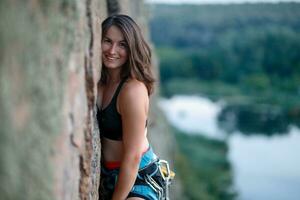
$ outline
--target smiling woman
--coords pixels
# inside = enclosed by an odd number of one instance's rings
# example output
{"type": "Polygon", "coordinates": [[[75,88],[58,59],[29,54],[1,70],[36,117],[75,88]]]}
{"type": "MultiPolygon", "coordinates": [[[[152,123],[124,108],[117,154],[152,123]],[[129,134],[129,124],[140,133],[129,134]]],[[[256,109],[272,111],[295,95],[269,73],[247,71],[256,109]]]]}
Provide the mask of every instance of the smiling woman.
{"type": "Polygon", "coordinates": [[[100,199],[111,199],[115,200],[134,199],[145,199],[156,200],[163,196],[163,191],[168,185],[162,172],[160,161],[149,144],[147,137],[147,122],[149,106],[149,97],[152,93],[154,80],[151,67],[151,52],[149,46],[145,41],[138,26],[129,16],[123,15],[113,15],[102,22],[102,39],[101,43],[102,53],[102,71],[100,80],[98,86],[98,94],[97,103],[98,111],[97,116],[101,137],[102,148],[101,179],[101,184],[99,189],[100,199]]]}
{"type": "Polygon", "coordinates": [[[127,49],[127,45],[122,33],[116,26],[111,26],[111,27],[103,38],[102,43],[102,59],[104,64],[106,68],[114,69],[124,65],[127,60],[128,56],[127,49]]]}
{"type": "Polygon", "coordinates": [[[154,79],[152,71],[151,60],[151,51],[143,36],[139,27],[129,16],[123,15],[115,15],[106,19],[102,24],[102,52],[103,66],[101,76],[100,83],[105,85],[108,81],[108,77],[115,78],[114,76],[120,76],[119,78],[123,79],[129,76],[145,83],[149,96],[153,91],[153,87],[154,79]],[[114,62],[119,71],[116,75],[109,74],[108,69],[113,63],[109,64],[108,61],[114,62]]]}

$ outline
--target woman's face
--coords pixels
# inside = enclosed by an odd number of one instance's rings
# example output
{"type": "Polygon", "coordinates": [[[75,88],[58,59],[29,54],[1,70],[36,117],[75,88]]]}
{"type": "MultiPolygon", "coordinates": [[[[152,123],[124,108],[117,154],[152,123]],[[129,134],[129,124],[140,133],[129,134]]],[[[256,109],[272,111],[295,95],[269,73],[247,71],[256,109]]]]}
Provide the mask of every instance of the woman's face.
{"type": "Polygon", "coordinates": [[[113,25],[107,31],[103,38],[101,43],[102,55],[102,60],[106,68],[110,69],[114,69],[119,68],[125,64],[128,58],[128,46],[123,35],[121,31],[118,27],[113,25]]]}

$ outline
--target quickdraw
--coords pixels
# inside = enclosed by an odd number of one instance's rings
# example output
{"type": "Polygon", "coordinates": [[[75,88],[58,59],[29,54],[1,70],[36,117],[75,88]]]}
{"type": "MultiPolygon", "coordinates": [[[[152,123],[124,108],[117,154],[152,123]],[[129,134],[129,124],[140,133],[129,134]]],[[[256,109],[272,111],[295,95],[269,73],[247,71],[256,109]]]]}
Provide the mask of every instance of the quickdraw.
{"type": "Polygon", "coordinates": [[[169,200],[169,187],[171,183],[171,180],[173,180],[175,176],[175,174],[174,172],[170,170],[168,162],[165,160],[159,160],[158,165],[159,163],[159,169],[165,184],[164,193],[163,198],[161,199],[165,200],[169,200]]]}

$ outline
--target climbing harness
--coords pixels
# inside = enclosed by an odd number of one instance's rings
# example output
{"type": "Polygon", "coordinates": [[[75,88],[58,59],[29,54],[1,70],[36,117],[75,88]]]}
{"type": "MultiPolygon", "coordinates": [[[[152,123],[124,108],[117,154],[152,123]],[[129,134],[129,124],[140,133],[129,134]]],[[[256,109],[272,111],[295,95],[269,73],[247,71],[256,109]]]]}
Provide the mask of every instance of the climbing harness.
{"type": "Polygon", "coordinates": [[[175,176],[174,172],[170,170],[168,162],[165,160],[157,160],[148,166],[144,169],[141,169],[138,174],[137,185],[141,181],[143,181],[148,185],[158,194],[159,200],[169,200],[169,187],[171,183],[175,176]]]}
{"type": "MultiPolygon", "coordinates": [[[[151,147],[143,154],[143,155],[141,160],[137,177],[133,186],[131,190],[128,195],[128,197],[134,197],[138,196],[146,199],[159,200],[169,200],[169,186],[174,178],[175,174],[172,170],[171,172],[168,162],[164,160],[159,159],[154,153],[151,147]]],[[[102,162],[101,173],[101,179],[100,183],[99,192],[100,199],[107,200],[111,199],[113,194],[114,189],[118,179],[119,172],[119,168],[115,168],[109,169],[102,162]]]]}

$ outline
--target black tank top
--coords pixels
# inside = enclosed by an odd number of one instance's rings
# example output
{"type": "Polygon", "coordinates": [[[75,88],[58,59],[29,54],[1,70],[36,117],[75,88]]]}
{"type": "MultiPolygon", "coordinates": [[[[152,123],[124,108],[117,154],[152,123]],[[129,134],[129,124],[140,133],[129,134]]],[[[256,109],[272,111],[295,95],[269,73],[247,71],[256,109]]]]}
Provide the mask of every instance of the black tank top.
{"type": "Polygon", "coordinates": [[[119,94],[122,87],[126,80],[127,79],[123,79],[119,84],[114,94],[110,103],[102,110],[97,107],[98,111],[97,114],[97,118],[99,126],[101,137],[103,137],[114,140],[122,140],[122,123],[121,116],[118,112],[116,107],[118,94],[119,94]]]}

